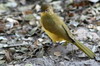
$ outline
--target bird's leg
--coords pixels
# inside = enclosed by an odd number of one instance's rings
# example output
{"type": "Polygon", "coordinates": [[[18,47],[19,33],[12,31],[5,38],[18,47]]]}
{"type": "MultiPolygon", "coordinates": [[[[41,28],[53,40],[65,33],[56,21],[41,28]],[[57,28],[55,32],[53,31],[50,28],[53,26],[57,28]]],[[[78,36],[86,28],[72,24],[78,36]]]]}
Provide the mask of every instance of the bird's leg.
{"type": "Polygon", "coordinates": [[[72,43],[71,45],[72,49],[71,53],[72,57],[71,56],[71,61],[73,61],[74,54],[73,45],[72,43]]]}
{"type": "Polygon", "coordinates": [[[66,46],[68,45],[68,42],[66,42],[61,45],[66,46]]]}

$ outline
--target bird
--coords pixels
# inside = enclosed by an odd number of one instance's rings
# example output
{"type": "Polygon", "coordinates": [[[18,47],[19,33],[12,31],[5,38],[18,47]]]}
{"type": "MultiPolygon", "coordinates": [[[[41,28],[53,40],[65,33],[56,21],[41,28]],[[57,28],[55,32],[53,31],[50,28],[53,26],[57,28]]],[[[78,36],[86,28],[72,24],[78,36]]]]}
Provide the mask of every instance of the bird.
{"type": "Polygon", "coordinates": [[[67,45],[69,43],[71,43],[75,45],[89,57],[89,58],[94,59],[95,57],[95,53],[94,53],[87,47],[79,41],[75,39],[74,35],[71,33],[67,25],[67,24],[64,23],[64,22],[59,15],[55,13],[53,7],[49,4],[43,4],[42,3],[41,7],[40,11],[41,10],[40,14],[41,18],[40,19],[40,23],[44,32],[48,35],[53,42],[54,43],[64,41],[66,41],[67,45]]]}

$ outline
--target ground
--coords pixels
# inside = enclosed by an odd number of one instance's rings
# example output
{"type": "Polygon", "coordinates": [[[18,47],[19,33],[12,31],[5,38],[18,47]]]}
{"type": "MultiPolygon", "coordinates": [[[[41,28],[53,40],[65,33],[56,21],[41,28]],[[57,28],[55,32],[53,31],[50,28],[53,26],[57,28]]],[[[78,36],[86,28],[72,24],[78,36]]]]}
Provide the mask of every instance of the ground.
{"type": "Polygon", "coordinates": [[[43,0],[38,1],[34,0],[0,0],[0,66],[43,66],[100,66],[100,2],[97,2],[95,3],[91,1],[81,0],[71,0],[49,0],[41,1],[43,0]],[[68,26],[71,32],[75,37],[78,40],[92,50],[96,55],[95,59],[91,59],[87,57],[84,53],[75,46],[73,44],[69,44],[66,46],[61,45],[64,43],[53,43],[52,41],[45,33],[42,29],[40,23],[40,16],[39,12],[40,8],[43,3],[48,3],[52,5],[54,9],[55,13],[57,13],[64,21],[68,26]]]}

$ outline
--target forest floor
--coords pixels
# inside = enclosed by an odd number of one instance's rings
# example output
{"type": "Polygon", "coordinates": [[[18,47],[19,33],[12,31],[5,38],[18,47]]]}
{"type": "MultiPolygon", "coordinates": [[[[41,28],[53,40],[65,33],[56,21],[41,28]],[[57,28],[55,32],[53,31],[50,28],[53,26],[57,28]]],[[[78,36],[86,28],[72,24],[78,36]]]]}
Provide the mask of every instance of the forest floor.
{"type": "Polygon", "coordinates": [[[0,66],[100,66],[100,2],[94,3],[92,3],[86,0],[44,0],[45,1],[39,0],[40,1],[32,0],[0,0],[0,66]],[[75,46],[73,44],[69,44],[66,46],[61,45],[64,43],[60,43],[54,44],[52,41],[45,33],[41,28],[40,21],[40,13],[38,12],[40,9],[42,4],[45,4],[43,3],[47,3],[52,5],[54,9],[55,13],[57,13],[64,21],[68,26],[70,30],[77,40],[78,40],[92,50],[96,55],[95,59],[90,59],[80,50],[75,46]]]}

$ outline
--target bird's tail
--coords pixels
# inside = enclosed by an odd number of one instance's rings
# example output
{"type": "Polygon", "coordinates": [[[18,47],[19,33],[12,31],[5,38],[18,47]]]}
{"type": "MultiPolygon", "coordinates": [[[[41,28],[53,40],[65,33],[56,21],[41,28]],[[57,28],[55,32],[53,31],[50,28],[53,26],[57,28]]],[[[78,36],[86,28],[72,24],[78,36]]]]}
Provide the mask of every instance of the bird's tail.
{"type": "Polygon", "coordinates": [[[93,58],[91,59],[95,58],[95,54],[88,48],[83,44],[81,43],[77,40],[76,39],[74,44],[81,50],[91,58],[93,58]]]}

